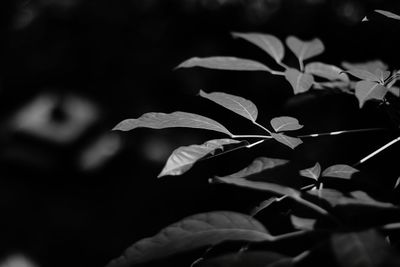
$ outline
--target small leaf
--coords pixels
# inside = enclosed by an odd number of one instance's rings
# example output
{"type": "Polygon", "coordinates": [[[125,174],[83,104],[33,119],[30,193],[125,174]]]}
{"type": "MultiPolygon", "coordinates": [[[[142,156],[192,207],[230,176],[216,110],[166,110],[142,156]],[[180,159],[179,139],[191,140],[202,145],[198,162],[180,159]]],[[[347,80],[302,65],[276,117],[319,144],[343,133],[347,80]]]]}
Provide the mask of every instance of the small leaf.
{"type": "Polygon", "coordinates": [[[206,93],[200,89],[200,96],[204,97],[242,116],[254,122],[256,121],[258,115],[258,111],[256,105],[250,101],[241,97],[224,93],[216,92],[210,93],[206,93]]]}
{"type": "Polygon", "coordinates": [[[255,216],[257,214],[261,211],[268,207],[278,200],[278,198],[276,197],[272,197],[268,199],[263,201],[258,205],[254,208],[253,208],[251,212],[250,211],[251,216],[255,216]]]}
{"type": "Polygon", "coordinates": [[[313,75],[327,79],[332,81],[337,80],[348,82],[349,80],[348,76],[344,73],[342,69],[336,66],[323,63],[319,62],[314,62],[307,64],[305,68],[305,72],[313,75]]]}
{"type": "Polygon", "coordinates": [[[296,118],[285,116],[281,116],[283,117],[278,117],[274,118],[270,121],[271,125],[276,132],[285,131],[289,131],[301,129],[303,126],[304,125],[300,125],[298,120],[296,118]]]}
{"type": "Polygon", "coordinates": [[[400,16],[391,12],[383,10],[374,10],[375,12],[385,16],[389,18],[396,19],[396,20],[400,20],[400,16]]]}
{"type": "Polygon", "coordinates": [[[357,172],[359,172],[360,171],[350,166],[342,164],[337,164],[339,165],[334,165],[329,167],[322,172],[322,176],[325,177],[330,177],[346,179],[350,179],[353,174],[357,172]]]}
{"type": "Polygon", "coordinates": [[[299,138],[292,137],[288,136],[285,135],[280,133],[276,134],[277,133],[271,133],[271,136],[277,141],[293,149],[299,145],[303,143],[301,139],[299,138]]]}
{"type": "Polygon", "coordinates": [[[243,71],[266,71],[270,73],[271,69],[259,62],[247,59],[243,59],[234,57],[209,57],[205,58],[193,57],[183,62],[175,68],[183,68],[200,67],[212,69],[226,70],[243,71]]]}
{"type": "Polygon", "coordinates": [[[374,61],[369,61],[360,63],[356,63],[342,62],[342,67],[348,70],[352,70],[357,69],[365,70],[371,73],[375,73],[377,69],[383,70],[384,71],[388,69],[388,67],[386,64],[379,60],[372,60],[374,61]]]}
{"type": "Polygon", "coordinates": [[[321,167],[319,163],[317,162],[313,167],[306,169],[302,170],[299,172],[301,176],[307,177],[316,180],[317,182],[319,178],[321,173],[321,167]]]}
{"type": "Polygon", "coordinates": [[[169,114],[150,112],[152,113],[147,113],[136,119],[127,119],[121,122],[113,128],[113,130],[128,131],[141,127],[156,129],[172,128],[177,127],[194,128],[210,130],[221,132],[226,134],[230,136],[233,136],[224,126],[217,122],[213,120],[203,116],[191,113],[181,112],[174,112],[169,114]]]}
{"type": "Polygon", "coordinates": [[[289,82],[294,90],[294,94],[297,94],[302,93],[307,91],[311,88],[314,81],[314,79],[312,75],[298,71],[297,69],[290,68],[285,71],[285,77],[289,82]]]}
{"type": "Polygon", "coordinates": [[[399,187],[400,183],[400,176],[396,181],[394,187],[394,189],[397,189],[399,187]]]}
{"type": "Polygon", "coordinates": [[[160,177],[170,175],[174,176],[183,174],[191,168],[195,162],[202,158],[208,154],[212,154],[218,149],[223,149],[223,145],[237,143],[241,142],[236,140],[230,139],[217,139],[208,141],[201,145],[193,145],[180,147],[173,151],[160,174],[157,176],[160,177]]]}
{"type": "Polygon", "coordinates": [[[368,19],[366,15],[362,20],[362,22],[366,22],[370,20],[368,19]]]}
{"type": "Polygon", "coordinates": [[[232,33],[233,37],[237,38],[241,38],[257,46],[269,54],[269,55],[273,57],[276,62],[281,62],[284,56],[284,47],[281,41],[276,37],[272,35],[267,34],[251,33],[232,33]]]}
{"type": "Polygon", "coordinates": [[[366,81],[358,81],[356,85],[355,90],[355,94],[359,102],[360,109],[364,104],[365,102],[371,99],[383,100],[388,90],[386,87],[378,83],[366,81]]]}
{"type": "Polygon", "coordinates": [[[273,238],[267,231],[261,223],[247,215],[233,212],[224,211],[199,214],[188,217],[167,227],[153,237],[143,239],[135,243],[124,252],[123,255],[109,263],[106,267],[113,267],[132,266],[142,263],[160,259],[179,253],[217,244],[226,241],[262,241],[273,240],[273,238]]]}
{"type": "Polygon", "coordinates": [[[286,44],[290,49],[297,57],[300,61],[302,61],[316,56],[322,53],[323,53],[324,49],[325,49],[323,44],[321,40],[316,38],[310,41],[303,41],[293,36],[289,36],[286,40],[286,44]]]}
{"type": "Polygon", "coordinates": [[[355,69],[346,71],[344,71],[350,74],[355,77],[359,78],[359,79],[368,81],[373,82],[380,82],[380,77],[379,77],[373,73],[370,72],[366,70],[360,69],[355,69]]]}
{"type": "Polygon", "coordinates": [[[299,217],[294,215],[290,215],[290,219],[292,224],[295,229],[304,230],[314,230],[315,225],[316,223],[316,219],[299,217]]]}

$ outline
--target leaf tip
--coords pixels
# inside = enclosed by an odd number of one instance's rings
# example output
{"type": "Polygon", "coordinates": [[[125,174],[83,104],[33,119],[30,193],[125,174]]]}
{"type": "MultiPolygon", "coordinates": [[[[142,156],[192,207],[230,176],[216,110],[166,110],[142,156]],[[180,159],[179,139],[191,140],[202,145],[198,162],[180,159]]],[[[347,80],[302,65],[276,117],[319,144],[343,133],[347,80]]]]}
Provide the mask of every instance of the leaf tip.
{"type": "Polygon", "coordinates": [[[368,22],[369,20],[366,15],[362,20],[361,22],[368,22]]]}

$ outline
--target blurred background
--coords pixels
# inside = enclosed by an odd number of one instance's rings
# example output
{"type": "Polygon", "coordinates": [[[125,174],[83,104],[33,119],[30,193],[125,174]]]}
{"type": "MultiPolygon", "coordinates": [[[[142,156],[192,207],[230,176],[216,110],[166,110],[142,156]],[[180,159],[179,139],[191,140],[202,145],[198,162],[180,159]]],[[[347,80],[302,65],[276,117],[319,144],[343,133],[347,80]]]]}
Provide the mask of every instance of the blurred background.
{"type": "MultiPolygon", "coordinates": [[[[291,159],[299,166],[311,167],[316,160],[326,166],[338,163],[354,163],[393,138],[393,134],[385,132],[312,139],[294,152],[278,144],[267,143],[252,150],[242,150],[200,163],[182,177],[160,179],[156,178],[169,154],[178,146],[202,143],[207,140],[222,137],[217,133],[199,130],[175,129],[159,131],[144,129],[123,133],[109,131],[122,119],[139,117],[143,113],[153,111],[162,112],[183,111],[199,113],[217,120],[236,133],[245,134],[254,129],[246,120],[196,96],[200,89],[210,92],[221,91],[242,96],[253,101],[260,108],[259,122],[267,126],[270,118],[282,115],[295,116],[305,125],[303,134],[369,127],[397,127],[376,104],[368,104],[360,111],[355,97],[330,91],[319,91],[293,97],[290,85],[282,78],[259,72],[242,73],[199,69],[174,70],[175,66],[190,57],[224,55],[255,59],[273,67],[273,60],[259,49],[241,40],[233,40],[231,32],[260,32],[272,34],[284,40],[289,34],[307,40],[318,36],[325,44],[326,52],[315,60],[337,65],[343,61],[356,62],[380,59],[394,69],[400,69],[398,48],[400,24],[373,13],[374,8],[400,13],[400,2],[396,0],[191,0],[171,1],[139,0],[124,1],[119,0],[1,0],[0,8],[0,267],[39,266],[103,266],[137,239],[154,234],[162,227],[187,215],[211,209],[225,209],[245,211],[249,208],[235,189],[220,189],[206,184],[209,177],[237,171],[259,155],[291,159]],[[370,22],[360,23],[364,16],[370,17],[370,22]]],[[[391,149],[361,168],[380,177],[384,174],[390,177],[396,174],[395,166],[383,162],[384,158],[396,157],[395,150],[391,149]]],[[[289,66],[297,66],[295,57],[287,51],[285,61],[289,66]]],[[[390,178],[385,184],[392,186],[390,178]]]]}

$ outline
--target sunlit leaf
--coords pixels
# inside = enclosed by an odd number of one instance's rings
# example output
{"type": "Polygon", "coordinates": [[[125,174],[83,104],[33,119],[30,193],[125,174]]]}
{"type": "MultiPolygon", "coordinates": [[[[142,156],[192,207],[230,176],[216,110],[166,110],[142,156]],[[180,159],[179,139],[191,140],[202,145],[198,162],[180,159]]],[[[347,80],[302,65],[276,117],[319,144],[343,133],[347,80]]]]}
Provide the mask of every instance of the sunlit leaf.
{"type": "Polygon", "coordinates": [[[200,96],[204,97],[242,116],[254,122],[255,122],[257,118],[258,112],[256,105],[250,101],[241,97],[229,94],[219,92],[207,93],[203,92],[205,91],[200,90],[200,96]]]}
{"type": "Polygon", "coordinates": [[[278,198],[276,197],[272,197],[268,199],[263,201],[258,205],[254,208],[252,210],[250,214],[252,215],[250,216],[255,216],[257,214],[261,211],[273,204],[273,203],[277,201],[278,198]]]}
{"type": "Polygon", "coordinates": [[[358,69],[365,70],[371,73],[374,73],[379,69],[383,71],[387,70],[388,68],[388,66],[386,64],[379,60],[374,60],[372,61],[363,62],[359,63],[356,63],[342,62],[342,67],[348,70],[353,70],[358,69]]]}
{"type": "Polygon", "coordinates": [[[356,85],[355,90],[355,94],[359,102],[360,109],[364,104],[365,102],[371,99],[383,100],[388,90],[386,87],[380,84],[375,82],[365,81],[358,81],[356,85]]]}
{"type": "Polygon", "coordinates": [[[301,40],[296,37],[292,36],[289,36],[286,40],[286,44],[290,49],[297,57],[300,61],[302,61],[316,56],[322,53],[323,53],[324,49],[325,49],[323,44],[321,40],[316,38],[310,41],[305,41],[301,40]]]}
{"type": "Polygon", "coordinates": [[[390,92],[395,95],[395,96],[400,97],[400,88],[396,86],[392,86],[392,87],[387,88],[389,92],[390,92]]]}
{"type": "Polygon", "coordinates": [[[349,82],[349,78],[345,73],[344,74],[342,69],[336,66],[323,63],[319,62],[314,62],[307,64],[305,67],[305,72],[313,75],[327,79],[332,81],[336,80],[340,80],[345,82],[349,82]]]}
{"type": "Polygon", "coordinates": [[[319,163],[317,162],[313,167],[302,170],[299,172],[301,176],[307,177],[315,180],[318,181],[319,176],[320,178],[321,171],[321,167],[319,163]]]}
{"type": "Polygon", "coordinates": [[[228,70],[241,71],[266,71],[270,73],[271,69],[259,62],[247,59],[238,58],[234,57],[227,57],[217,56],[215,57],[208,57],[204,58],[194,57],[187,60],[178,65],[177,68],[183,68],[200,67],[212,69],[228,70]]]}
{"type": "Polygon", "coordinates": [[[380,82],[380,77],[379,77],[373,73],[370,72],[366,70],[360,69],[351,69],[353,70],[344,71],[346,72],[353,76],[362,80],[364,80],[372,82],[380,82]]]}
{"type": "Polygon", "coordinates": [[[400,20],[400,16],[391,12],[383,10],[374,10],[375,12],[385,16],[392,19],[400,20]]]}
{"type": "Polygon", "coordinates": [[[303,126],[304,125],[300,125],[298,120],[296,118],[285,116],[280,116],[282,117],[277,117],[272,119],[270,122],[271,125],[276,132],[285,131],[289,131],[301,129],[303,126]]]}
{"type": "Polygon", "coordinates": [[[177,127],[194,128],[210,130],[221,132],[226,134],[232,137],[232,135],[224,126],[217,122],[213,120],[203,116],[191,113],[183,112],[174,112],[169,114],[152,112],[151,113],[147,113],[136,119],[127,119],[121,122],[113,128],[113,130],[128,131],[141,127],[156,129],[172,128],[177,127]]]}
{"type": "Polygon", "coordinates": [[[267,231],[261,223],[247,215],[233,212],[222,211],[194,215],[186,218],[165,228],[153,237],[143,239],[135,243],[124,252],[123,255],[109,263],[106,267],[112,267],[133,266],[137,264],[164,258],[175,254],[217,244],[221,242],[230,240],[251,241],[263,241],[272,240],[273,238],[267,231]]]}
{"type": "Polygon", "coordinates": [[[293,149],[304,142],[299,138],[292,137],[285,135],[281,133],[275,134],[277,133],[271,133],[272,138],[273,138],[277,141],[293,149]]]}
{"type": "MultiPolygon", "coordinates": [[[[200,262],[194,266],[202,267],[267,267],[276,262],[281,260],[290,259],[286,256],[279,254],[275,252],[261,250],[259,251],[245,251],[238,253],[228,253],[221,256],[211,258],[200,261],[200,262]]],[[[286,266],[293,266],[291,265],[283,265],[286,266]]]]}
{"type": "Polygon", "coordinates": [[[272,35],[267,34],[251,33],[232,33],[233,37],[237,38],[241,38],[257,46],[269,54],[269,55],[273,57],[276,62],[281,62],[284,56],[284,47],[281,41],[276,37],[272,35]]]}
{"type": "Polygon", "coordinates": [[[313,230],[316,223],[316,219],[299,217],[294,215],[290,215],[290,219],[292,224],[295,229],[306,230],[313,230]]]}
{"type": "Polygon", "coordinates": [[[297,69],[290,68],[285,71],[285,77],[289,82],[294,90],[294,94],[297,94],[302,93],[307,91],[311,88],[314,81],[314,79],[312,75],[298,71],[297,69]]]}
{"type": "Polygon", "coordinates": [[[350,166],[342,164],[337,164],[339,165],[334,165],[327,168],[322,172],[322,176],[325,177],[330,177],[346,179],[350,179],[353,174],[357,172],[359,172],[360,171],[350,166]]]}
{"type": "Polygon", "coordinates": [[[238,143],[241,142],[236,140],[230,139],[217,139],[208,141],[201,145],[193,145],[180,147],[174,150],[168,159],[163,169],[158,177],[169,175],[173,175],[174,176],[183,174],[191,168],[195,162],[202,158],[208,154],[212,154],[218,149],[223,149],[223,145],[238,143]]]}

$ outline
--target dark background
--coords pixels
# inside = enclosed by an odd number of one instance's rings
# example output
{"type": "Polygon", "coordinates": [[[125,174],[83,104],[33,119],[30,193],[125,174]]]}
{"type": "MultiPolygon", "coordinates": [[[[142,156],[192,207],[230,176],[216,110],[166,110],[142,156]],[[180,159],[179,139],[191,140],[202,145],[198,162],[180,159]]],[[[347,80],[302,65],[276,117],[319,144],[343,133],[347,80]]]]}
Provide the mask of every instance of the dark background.
{"type": "MultiPolygon", "coordinates": [[[[0,5],[0,256],[4,261],[11,255],[23,255],[40,266],[103,266],[137,239],[154,234],[162,227],[187,215],[213,209],[227,209],[245,212],[257,201],[250,198],[243,202],[244,196],[235,190],[207,185],[209,176],[237,171],[259,155],[292,159],[295,165],[309,167],[318,160],[325,167],[337,163],[352,164],[393,138],[393,132],[388,131],[309,140],[294,152],[278,144],[267,143],[252,150],[242,150],[196,165],[193,170],[178,178],[155,179],[170,152],[178,146],[199,143],[223,136],[213,132],[185,129],[156,130],[140,129],[126,133],[111,133],[110,129],[123,119],[139,117],[143,113],[153,111],[163,112],[182,111],[195,112],[216,119],[237,134],[246,134],[255,129],[244,119],[196,96],[200,89],[210,92],[221,91],[242,96],[253,101],[260,108],[259,123],[267,125],[270,118],[282,115],[295,116],[305,125],[303,134],[369,127],[398,127],[376,103],[369,103],[360,111],[355,97],[328,91],[319,91],[293,97],[290,85],[282,78],[259,72],[243,73],[199,69],[173,70],[182,61],[194,56],[226,55],[255,59],[275,68],[272,60],[259,49],[241,40],[235,40],[229,35],[232,31],[270,33],[284,40],[290,34],[305,40],[318,37],[325,43],[326,52],[315,60],[338,65],[343,61],[357,62],[380,59],[394,69],[400,69],[398,49],[400,42],[396,37],[400,29],[400,23],[372,13],[375,8],[400,13],[400,3],[396,0],[207,0],[165,1],[145,0],[117,1],[95,0],[37,0],[25,1],[1,0],[0,5]],[[359,23],[366,14],[372,22],[359,23]]],[[[380,179],[388,177],[380,186],[392,186],[392,181],[398,173],[394,165],[384,159],[396,158],[396,150],[392,148],[359,168],[380,179]]],[[[288,50],[284,61],[291,66],[298,66],[294,57],[288,50]]]]}

